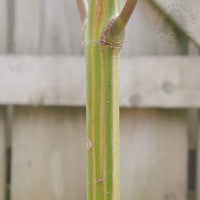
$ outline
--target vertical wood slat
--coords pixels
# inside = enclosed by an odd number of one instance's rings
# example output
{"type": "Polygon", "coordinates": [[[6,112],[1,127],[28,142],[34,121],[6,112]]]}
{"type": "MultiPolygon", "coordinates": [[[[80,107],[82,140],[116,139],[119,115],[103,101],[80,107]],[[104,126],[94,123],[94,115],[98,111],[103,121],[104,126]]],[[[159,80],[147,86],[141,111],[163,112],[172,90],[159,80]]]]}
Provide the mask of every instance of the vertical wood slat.
{"type": "MultiPolygon", "coordinates": [[[[68,55],[73,54],[80,54],[82,53],[80,42],[81,27],[75,1],[55,0],[48,0],[44,1],[40,0],[15,0],[15,35],[14,44],[15,53],[38,53],[40,52],[44,54],[64,54],[68,55]]],[[[170,25],[166,23],[166,19],[162,17],[162,15],[145,0],[141,0],[138,5],[133,17],[129,23],[126,33],[126,38],[122,54],[129,55],[141,55],[145,54],[149,55],[162,54],[184,54],[184,48],[181,40],[180,42],[174,41],[169,37],[176,31],[170,25]]]]}
{"type": "Polygon", "coordinates": [[[198,137],[197,135],[198,139],[197,144],[198,145],[197,150],[197,189],[196,187],[197,191],[197,200],[200,200],[200,112],[198,109],[198,137]]]}
{"type": "Polygon", "coordinates": [[[136,199],[145,200],[160,200],[177,199],[186,200],[187,188],[187,141],[186,112],[178,110],[132,109],[121,110],[121,129],[120,127],[121,141],[121,198],[128,200],[136,199]]]}
{"type": "MultiPolygon", "coordinates": [[[[198,174],[198,149],[198,109],[189,109],[188,112],[188,200],[197,200],[198,190],[197,186],[198,174]]],[[[188,53],[189,55],[198,56],[199,54],[199,48],[190,41],[188,45],[188,53]]]]}
{"type": "Polygon", "coordinates": [[[14,16],[15,20],[14,27],[14,53],[23,53],[21,54],[28,53],[38,53],[40,47],[41,31],[41,26],[42,26],[41,22],[41,18],[43,5],[43,1],[41,0],[15,0],[15,5],[14,16]]]}
{"type": "Polygon", "coordinates": [[[6,144],[5,135],[4,120],[4,116],[2,108],[0,108],[0,200],[5,200],[5,196],[6,182],[6,144]]]}
{"type": "Polygon", "coordinates": [[[44,200],[79,199],[86,199],[86,144],[85,121],[85,113],[83,108],[54,108],[50,107],[32,108],[29,107],[25,108],[20,107],[16,109],[13,136],[12,189],[12,200],[33,200],[40,199],[44,200]]]}
{"type": "Polygon", "coordinates": [[[197,160],[198,142],[198,110],[196,109],[189,109],[188,112],[188,200],[196,200],[197,198],[197,164],[198,166],[197,160]]]}
{"type": "Polygon", "coordinates": [[[81,47],[80,37],[81,29],[81,25],[77,8],[76,3],[76,1],[56,0],[45,0],[43,19],[43,22],[44,26],[42,32],[42,41],[41,52],[44,54],[63,54],[67,55],[74,54],[79,54],[82,52],[81,47]]]}
{"type": "Polygon", "coordinates": [[[15,21],[14,28],[15,26],[14,41],[14,53],[27,53],[58,54],[62,54],[69,55],[74,53],[77,54],[82,54],[81,46],[80,37],[81,28],[78,11],[77,10],[75,1],[55,0],[15,0],[15,21]]]}
{"type": "Polygon", "coordinates": [[[7,50],[7,28],[8,30],[7,23],[7,0],[1,0],[0,3],[0,53],[5,53],[7,50]]]}

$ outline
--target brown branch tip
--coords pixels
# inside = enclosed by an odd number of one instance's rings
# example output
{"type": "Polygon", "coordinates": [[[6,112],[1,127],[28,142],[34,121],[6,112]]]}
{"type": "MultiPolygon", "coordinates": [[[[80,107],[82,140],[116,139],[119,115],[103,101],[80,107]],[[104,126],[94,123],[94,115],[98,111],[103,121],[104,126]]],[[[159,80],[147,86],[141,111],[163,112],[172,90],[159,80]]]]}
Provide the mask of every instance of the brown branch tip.
{"type": "Polygon", "coordinates": [[[127,24],[136,6],[137,0],[127,0],[121,12],[118,17],[119,17],[119,18],[124,24],[125,25],[127,24]]]}
{"type": "Polygon", "coordinates": [[[87,18],[88,16],[88,4],[87,0],[76,0],[77,2],[77,4],[81,20],[82,23],[82,25],[87,18]]]}

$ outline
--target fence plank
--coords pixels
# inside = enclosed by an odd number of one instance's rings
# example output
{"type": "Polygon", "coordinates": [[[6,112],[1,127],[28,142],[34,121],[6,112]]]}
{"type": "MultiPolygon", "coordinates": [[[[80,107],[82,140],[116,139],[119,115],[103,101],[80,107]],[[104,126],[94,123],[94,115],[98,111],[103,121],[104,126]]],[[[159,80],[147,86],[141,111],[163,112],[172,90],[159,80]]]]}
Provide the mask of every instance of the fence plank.
{"type": "Polygon", "coordinates": [[[0,200],[5,200],[5,191],[6,187],[5,183],[7,182],[5,182],[6,176],[6,142],[5,138],[4,121],[4,117],[2,108],[0,108],[0,200]]]}
{"type": "MultiPolygon", "coordinates": [[[[198,149],[198,109],[189,109],[188,112],[188,157],[188,200],[197,200],[197,193],[198,195],[197,186],[197,179],[198,173],[197,175],[198,161],[197,157],[198,149]]],[[[199,48],[198,48],[191,42],[190,41],[188,48],[188,54],[193,55],[199,55],[199,48]]]]}
{"type": "MultiPolygon", "coordinates": [[[[69,55],[74,54],[81,54],[80,37],[81,30],[79,16],[77,10],[75,1],[55,0],[44,0],[46,1],[38,0],[16,0],[15,19],[15,43],[14,48],[16,53],[32,53],[55,54],[65,54],[69,55]]],[[[178,33],[174,33],[177,31],[169,24],[165,22],[167,21],[161,16],[157,10],[150,5],[148,1],[144,0],[141,0],[138,5],[134,14],[134,16],[131,20],[127,29],[126,38],[122,54],[129,55],[137,55],[170,54],[180,54],[184,53],[183,48],[182,41],[176,42],[169,42],[170,38],[166,39],[167,35],[173,34],[178,37],[178,33]],[[162,26],[161,34],[158,25],[162,26]],[[161,36],[165,35],[165,41],[161,36]],[[171,34],[166,34],[166,30],[171,34]]]]}
{"type": "Polygon", "coordinates": [[[86,151],[85,116],[84,109],[70,108],[28,108],[22,107],[16,109],[15,121],[13,133],[13,144],[12,189],[12,200],[23,200],[27,199],[32,200],[40,199],[44,200],[77,199],[86,199],[86,151]]]}
{"type": "MultiPolygon", "coordinates": [[[[0,104],[7,104],[32,105],[64,105],[81,106],[85,105],[85,70],[83,57],[72,56],[70,57],[34,57],[24,56],[14,57],[0,57],[0,73],[4,78],[0,80],[0,104]]],[[[200,107],[200,77],[200,57],[143,57],[132,59],[122,58],[120,72],[120,105],[124,107],[154,107],[176,108],[200,107]]]]}
{"type": "MultiPolygon", "coordinates": [[[[13,139],[13,175],[12,200],[27,199],[33,200],[38,199],[50,200],[63,199],[85,199],[86,191],[85,184],[86,180],[85,141],[85,111],[81,108],[25,108],[19,107],[16,112],[13,139]]],[[[139,199],[143,200],[178,199],[186,200],[187,181],[187,143],[186,112],[174,110],[122,109],[121,114],[121,191],[122,199],[139,199]]]]}
{"type": "Polygon", "coordinates": [[[67,55],[74,54],[80,54],[81,52],[81,44],[80,39],[81,27],[80,23],[79,16],[76,4],[76,1],[56,0],[46,0],[45,3],[44,7],[44,11],[43,22],[44,26],[42,30],[42,41],[41,52],[44,54],[63,54],[67,55]]]}
{"type": "Polygon", "coordinates": [[[0,3],[0,30],[0,53],[5,53],[7,49],[7,28],[8,30],[7,23],[7,0],[1,0],[0,3]]]}
{"type": "Polygon", "coordinates": [[[200,112],[198,112],[198,137],[197,146],[198,144],[197,151],[197,180],[196,184],[197,184],[196,190],[197,194],[197,200],[200,200],[200,112]]]}
{"type": "Polygon", "coordinates": [[[24,54],[29,53],[38,53],[40,47],[41,39],[41,27],[42,25],[41,20],[42,10],[43,4],[42,6],[43,1],[41,0],[16,0],[15,3],[15,17],[14,48],[14,52],[16,53],[20,53],[24,54]]]}
{"type": "Polygon", "coordinates": [[[135,199],[146,200],[177,199],[186,200],[187,188],[187,141],[186,118],[186,112],[178,110],[169,110],[125,109],[121,111],[121,127],[120,131],[121,137],[121,183],[122,199],[130,200],[135,199]]]}
{"type": "Polygon", "coordinates": [[[197,186],[196,188],[197,182],[197,175],[198,161],[197,157],[198,147],[198,109],[189,109],[188,112],[188,122],[187,126],[188,138],[188,200],[196,200],[197,198],[197,186]]]}

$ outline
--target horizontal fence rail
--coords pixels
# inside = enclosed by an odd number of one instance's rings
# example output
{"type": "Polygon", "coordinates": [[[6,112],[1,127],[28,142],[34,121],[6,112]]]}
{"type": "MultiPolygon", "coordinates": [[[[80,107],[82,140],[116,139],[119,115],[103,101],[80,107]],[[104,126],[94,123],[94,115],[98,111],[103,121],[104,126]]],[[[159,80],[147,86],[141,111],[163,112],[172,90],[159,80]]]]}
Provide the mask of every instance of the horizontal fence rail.
{"type": "MultiPolygon", "coordinates": [[[[68,57],[60,56],[45,57],[37,56],[1,56],[0,59],[0,104],[5,105],[9,104],[20,105],[47,105],[84,106],[86,101],[85,96],[85,66],[83,57],[79,56],[72,56],[68,57]]],[[[154,57],[122,58],[120,70],[120,103],[121,107],[142,107],[181,108],[200,107],[200,61],[200,57],[185,57],[178,56],[174,57],[154,57]]]]}

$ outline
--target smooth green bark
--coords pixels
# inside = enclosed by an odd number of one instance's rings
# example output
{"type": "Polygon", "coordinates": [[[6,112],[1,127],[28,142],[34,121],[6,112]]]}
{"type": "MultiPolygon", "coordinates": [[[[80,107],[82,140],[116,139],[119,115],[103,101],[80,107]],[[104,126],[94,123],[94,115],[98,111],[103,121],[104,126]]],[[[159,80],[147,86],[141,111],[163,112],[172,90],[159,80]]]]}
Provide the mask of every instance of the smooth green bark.
{"type": "Polygon", "coordinates": [[[82,21],[84,21],[83,25],[82,42],[86,58],[87,74],[87,107],[86,111],[87,115],[87,139],[88,161],[88,175],[87,200],[120,200],[119,161],[119,91],[119,58],[124,36],[124,28],[127,23],[131,13],[135,6],[136,0],[128,0],[121,12],[120,0],[89,0],[89,12],[85,13],[85,9],[81,10],[81,6],[86,0],[77,0],[82,21]]]}
{"type": "Polygon", "coordinates": [[[118,84],[119,76],[119,56],[121,47],[117,46],[113,43],[104,43],[103,38],[105,31],[109,32],[109,23],[112,18],[118,15],[120,7],[119,1],[107,0],[108,1],[102,0],[89,0],[89,12],[88,21],[85,30],[85,34],[83,43],[86,57],[87,67],[87,132],[88,154],[88,183],[87,200],[120,200],[119,187],[119,107],[118,98],[119,82],[118,84]]]}
{"type": "Polygon", "coordinates": [[[118,92],[119,54],[119,49],[115,49],[97,44],[92,44],[87,47],[87,62],[88,60],[87,69],[87,129],[88,151],[88,200],[119,199],[119,115],[118,92]]]}
{"type": "Polygon", "coordinates": [[[90,0],[89,5],[89,13],[88,20],[85,31],[84,47],[87,65],[87,134],[88,146],[88,185],[87,200],[119,200],[119,123],[119,107],[118,98],[119,82],[118,84],[119,76],[119,61],[120,47],[103,43],[102,38],[106,28],[113,17],[117,16],[120,8],[119,0],[115,2],[111,0],[107,1],[103,0],[95,1],[90,0]]]}

